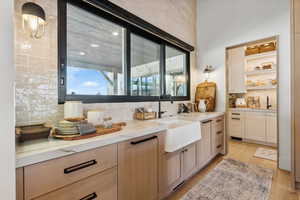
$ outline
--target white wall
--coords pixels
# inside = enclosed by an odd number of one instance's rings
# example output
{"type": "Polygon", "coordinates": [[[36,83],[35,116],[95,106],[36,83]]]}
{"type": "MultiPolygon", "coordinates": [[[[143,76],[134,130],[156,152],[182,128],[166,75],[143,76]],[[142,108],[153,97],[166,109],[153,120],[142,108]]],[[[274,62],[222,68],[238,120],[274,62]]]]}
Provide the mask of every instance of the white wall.
{"type": "Polygon", "coordinates": [[[217,83],[218,88],[217,95],[217,108],[220,112],[225,110],[225,48],[231,46],[272,36],[279,35],[279,128],[279,138],[280,142],[279,147],[279,166],[283,169],[290,170],[291,145],[290,104],[290,20],[290,13],[289,0],[198,0],[197,33],[197,46],[198,50],[197,63],[198,67],[202,67],[208,64],[212,65],[217,68],[210,78],[217,83]]]}
{"type": "Polygon", "coordinates": [[[0,131],[0,153],[1,157],[0,174],[0,189],[1,199],[10,200],[15,200],[15,150],[14,127],[14,76],[13,53],[13,0],[1,0],[0,7],[0,76],[0,131]]]}

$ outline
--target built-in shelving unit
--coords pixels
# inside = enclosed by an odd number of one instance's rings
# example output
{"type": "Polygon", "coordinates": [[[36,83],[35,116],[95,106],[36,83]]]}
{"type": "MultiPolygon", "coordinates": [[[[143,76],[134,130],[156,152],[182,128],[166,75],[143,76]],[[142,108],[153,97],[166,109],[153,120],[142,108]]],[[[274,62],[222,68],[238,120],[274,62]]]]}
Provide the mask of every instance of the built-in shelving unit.
{"type": "Polygon", "coordinates": [[[249,76],[261,75],[266,74],[272,74],[276,73],[276,70],[275,69],[271,69],[269,70],[258,70],[245,72],[246,75],[249,76]]]}
{"type": "Polygon", "coordinates": [[[263,59],[269,57],[275,57],[273,56],[277,57],[276,56],[277,51],[275,50],[276,51],[272,51],[263,53],[255,54],[247,56],[245,56],[245,60],[248,61],[252,60],[263,59]]]}
{"type": "Polygon", "coordinates": [[[275,85],[273,86],[253,86],[249,87],[251,86],[247,87],[247,90],[266,90],[275,89],[278,87],[275,85]]]}

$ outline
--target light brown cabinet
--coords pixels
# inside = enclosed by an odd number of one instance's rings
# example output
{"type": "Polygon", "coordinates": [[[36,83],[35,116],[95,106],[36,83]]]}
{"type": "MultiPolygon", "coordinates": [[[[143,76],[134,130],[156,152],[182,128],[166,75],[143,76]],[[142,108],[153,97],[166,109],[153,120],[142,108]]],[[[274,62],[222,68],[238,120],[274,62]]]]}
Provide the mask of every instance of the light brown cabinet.
{"type": "Polygon", "coordinates": [[[17,169],[17,200],[46,200],[50,199],[63,200],[83,199],[124,200],[155,200],[164,198],[172,192],[186,180],[194,174],[210,161],[214,156],[220,152],[218,145],[223,144],[224,136],[224,122],[222,117],[201,123],[202,139],[183,148],[175,152],[169,153],[165,152],[164,147],[165,133],[161,132],[154,134],[129,140],[116,144],[106,146],[60,158],[43,162],[17,169]]]}
{"type": "Polygon", "coordinates": [[[159,148],[159,144],[158,135],[152,135],[131,140],[118,144],[118,194],[119,200],[154,200],[158,199],[158,170],[159,162],[158,164],[159,148]]]}
{"type": "Polygon", "coordinates": [[[117,145],[111,145],[91,150],[52,160],[24,167],[24,188],[25,200],[29,200],[34,199],[47,193],[61,188],[108,169],[113,167],[117,165],[117,145]]]}
{"type": "Polygon", "coordinates": [[[201,124],[201,134],[202,136],[201,140],[197,142],[197,161],[198,169],[201,169],[204,165],[208,164],[207,163],[210,159],[212,154],[211,151],[211,145],[212,145],[211,141],[212,124],[210,119],[209,121],[203,122],[201,124]]]}
{"type": "Polygon", "coordinates": [[[182,155],[183,153],[183,159],[182,163],[183,174],[182,172],[184,179],[185,179],[189,177],[194,174],[197,170],[197,156],[196,151],[197,151],[196,147],[196,143],[194,143],[185,148],[184,149],[182,155]]]}
{"type": "Polygon", "coordinates": [[[58,190],[49,193],[34,199],[37,200],[93,200],[117,200],[117,171],[116,166],[103,172],[87,178],[58,190]]]}
{"type": "Polygon", "coordinates": [[[212,132],[211,139],[212,137],[211,147],[211,151],[212,157],[213,157],[220,153],[224,153],[225,144],[224,137],[224,118],[223,116],[215,119],[211,122],[212,124],[212,132]]]}
{"type": "Polygon", "coordinates": [[[182,166],[182,150],[177,151],[169,153],[163,152],[161,152],[161,161],[159,177],[160,181],[159,188],[159,195],[160,199],[161,199],[171,193],[174,188],[182,182],[182,171],[183,173],[182,166]]]}
{"type": "Polygon", "coordinates": [[[162,151],[160,174],[159,173],[160,180],[159,195],[160,199],[164,198],[178,187],[181,183],[192,175],[197,172],[197,152],[196,143],[193,143],[184,148],[181,149],[175,152],[167,153],[162,151]]]}

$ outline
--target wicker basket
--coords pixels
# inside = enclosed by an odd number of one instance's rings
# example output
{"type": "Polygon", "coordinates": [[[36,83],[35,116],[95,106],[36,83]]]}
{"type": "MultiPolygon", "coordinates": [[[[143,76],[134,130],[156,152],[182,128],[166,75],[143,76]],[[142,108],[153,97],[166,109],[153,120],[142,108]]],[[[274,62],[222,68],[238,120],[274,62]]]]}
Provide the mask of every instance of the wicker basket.
{"type": "Polygon", "coordinates": [[[276,50],[276,43],[274,42],[270,42],[265,44],[260,45],[259,49],[260,53],[268,52],[276,50]]]}
{"type": "Polygon", "coordinates": [[[134,114],[134,118],[138,120],[145,120],[156,119],[156,112],[137,112],[134,114]]]}
{"type": "Polygon", "coordinates": [[[245,56],[247,56],[260,53],[260,49],[259,46],[254,46],[250,47],[247,47],[245,52],[245,56]]]}

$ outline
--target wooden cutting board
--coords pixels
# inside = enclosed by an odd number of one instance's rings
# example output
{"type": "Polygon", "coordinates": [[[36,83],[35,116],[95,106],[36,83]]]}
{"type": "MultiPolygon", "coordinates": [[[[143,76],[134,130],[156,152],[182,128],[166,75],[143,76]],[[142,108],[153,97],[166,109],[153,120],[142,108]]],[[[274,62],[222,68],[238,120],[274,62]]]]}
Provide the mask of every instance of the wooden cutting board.
{"type": "Polygon", "coordinates": [[[121,131],[123,126],[126,126],[126,123],[124,122],[120,122],[122,123],[117,123],[113,124],[112,128],[110,128],[96,127],[96,132],[91,134],[83,135],[76,134],[74,135],[60,135],[54,132],[52,136],[55,138],[61,139],[69,141],[76,140],[86,139],[94,137],[99,136],[116,132],[121,131]]]}
{"type": "Polygon", "coordinates": [[[209,112],[210,112],[214,111],[215,107],[216,95],[216,83],[212,82],[209,82],[205,81],[205,82],[198,84],[196,89],[195,100],[197,106],[200,100],[205,100],[206,107],[206,111],[209,112]]]}

